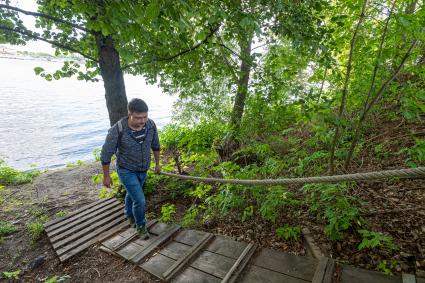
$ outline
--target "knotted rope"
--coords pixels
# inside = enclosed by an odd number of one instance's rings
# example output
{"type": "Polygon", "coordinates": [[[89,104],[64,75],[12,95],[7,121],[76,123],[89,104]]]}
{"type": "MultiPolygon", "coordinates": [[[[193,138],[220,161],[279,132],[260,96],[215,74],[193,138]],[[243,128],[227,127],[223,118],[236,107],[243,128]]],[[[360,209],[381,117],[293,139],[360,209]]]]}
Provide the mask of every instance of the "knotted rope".
{"type": "Polygon", "coordinates": [[[321,183],[334,183],[348,181],[368,181],[385,179],[390,178],[425,178],[425,167],[417,167],[419,168],[414,168],[391,170],[387,170],[370,172],[349,174],[328,176],[321,176],[297,178],[267,179],[255,180],[233,179],[211,178],[189,176],[176,174],[165,172],[160,172],[161,175],[187,180],[210,183],[224,183],[248,185],[266,185],[270,186],[281,185],[298,184],[321,183]]]}

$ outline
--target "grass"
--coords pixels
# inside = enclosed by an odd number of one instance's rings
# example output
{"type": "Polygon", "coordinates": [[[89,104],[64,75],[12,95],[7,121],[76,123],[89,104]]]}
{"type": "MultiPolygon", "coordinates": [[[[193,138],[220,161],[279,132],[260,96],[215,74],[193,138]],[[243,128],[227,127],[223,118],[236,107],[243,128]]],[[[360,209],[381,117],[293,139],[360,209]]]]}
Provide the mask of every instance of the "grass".
{"type": "Polygon", "coordinates": [[[7,166],[4,160],[0,159],[0,185],[18,185],[31,182],[33,178],[39,175],[40,171],[38,170],[20,171],[7,166]]]}

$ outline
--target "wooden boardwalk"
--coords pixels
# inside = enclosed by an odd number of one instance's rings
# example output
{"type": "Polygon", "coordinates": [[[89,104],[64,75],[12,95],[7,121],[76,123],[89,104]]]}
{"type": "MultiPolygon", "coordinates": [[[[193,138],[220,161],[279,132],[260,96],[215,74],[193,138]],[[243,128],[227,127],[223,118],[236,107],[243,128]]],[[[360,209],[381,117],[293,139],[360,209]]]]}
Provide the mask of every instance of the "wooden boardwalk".
{"type": "Polygon", "coordinates": [[[343,265],[336,266],[333,260],[324,257],[320,259],[292,255],[284,252],[259,247],[254,243],[239,242],[227,237],[190,229],[182,229],[179,225],[162,223],[151,221],[147,224],[152,237],[146,240],[139,239],[134,228],[130,227],[123,217],[123,206],[114,199],[110,199],[94,203],[82,208],[62,219],[52,221],[46,224],[46,230],[51,242],[61,261],[65,260],[97,242],[102,250],[125,259],[131,264],[135,264],[163,281],[180,282],[287,282],[291,283],[312,282],[334,282],[334,272],[338,271],[338,282],[352,283],[363,282],[376,282],[425,283],[425,279],[416,278],[412,275],[403,274],[403,277],[388,276],[378,272],[370,271],[343,265]]]}

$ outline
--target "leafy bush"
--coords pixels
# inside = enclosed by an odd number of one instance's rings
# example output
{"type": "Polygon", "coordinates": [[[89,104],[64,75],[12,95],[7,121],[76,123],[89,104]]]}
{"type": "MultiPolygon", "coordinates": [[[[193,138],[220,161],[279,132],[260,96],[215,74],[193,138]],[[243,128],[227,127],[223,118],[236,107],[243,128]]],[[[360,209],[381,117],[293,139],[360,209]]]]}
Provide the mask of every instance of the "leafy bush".
{"type": "MultiPolygon", "coordinates": [[[[125,197],[125,190],[121,183],[118,175],[116,171],[114,171],[110,174],[112,181],[112,183],[111,188],[107,188],[103,186],[100,190],[99,194],[99,198],[107,198],[114,197],[123,201],[125,197]]],[[[92,176],[92,181],[95,183],[102,183],[103,178],[103,174],[100,174],[92,176]]]]}
{"type": "Polygon", "coordinates": [[[286,224],[282,227],[280,227],[276,229],[276,235],[280,238],[286,240],[298,240],[301,234],[301,230],[300,227],[291,227],[286,224]]]}
{"type": "Polygon", "coordinates": [[[341,240],[343,237],[343,232],[354,225],[361,224],[362,219],[360,217],[360,210],[354,205],[356,201],[355,199],[347,195],[348,184],[344,183],[338,184],[315,184],[305,185],[304,188],[306,192],[310,193],[307,199],[307,202],[310,206],[310,211],[316,214],[320,217],[324,217],[328,223],[325,228],[325,232],[331,240],[341,240]]]}
{"type": "Polygon", "coordinates": [[[4,238],[3,237],[13,233],[17,230],[15,226],[13,224],[6,222],[1,221],[0,224],[0,238],[4,238]]]}
{"type": "Polygon", "coordinates": [[[171,222],[173,221],[173,217],[175,214],[176,213],[175,206],[174,204],[166,204],[161,207],[161,216],[159,219],[160,222],[167,222],[165,223],[171,222]]]}
{"type": "Polygon", "coordinates": [[[4,160],[0,159],[0,185],[18,185],[31,182],[32,181],[34,177],[38,176],[40,174],[40,170],[33,170],[25,171],[23,172],[12,168],[7,166],[4,160]]]}
{"type": "Polygon", "coordinates": [[[260,213],[263,218],[270,221],[274,223],[276,222],[276,218],[280,208],[284,206],[291,205],[298,205],[300,202],[294,199],[294,195],[290,192],[288,192],[286,188],[281,186],[277,186],[269,189],[269,193],[266,195],[265,199],[261,204],[260,209],[260,213]]]}
{"type": "Polygon", "coordinates": [[[368,231],[369,230],[358,230],[358,232],[362,237],[362,242],[359,244],[358,249],[360,250],[365,249],[384,248],[390,250],[396,250],[397,246],[393,243],[393,240],[391,236],[385,236],[380,234],[380,233],[368,231]]]}
{"type": "Polygon", "coordinates": [[[184,227],[191,227],[196,225],[197,223],[197,218],[199,213],[199,209],[197,207],[193,206],[191,206],[186,212],[181,221],[181,225],[184,227]]]}

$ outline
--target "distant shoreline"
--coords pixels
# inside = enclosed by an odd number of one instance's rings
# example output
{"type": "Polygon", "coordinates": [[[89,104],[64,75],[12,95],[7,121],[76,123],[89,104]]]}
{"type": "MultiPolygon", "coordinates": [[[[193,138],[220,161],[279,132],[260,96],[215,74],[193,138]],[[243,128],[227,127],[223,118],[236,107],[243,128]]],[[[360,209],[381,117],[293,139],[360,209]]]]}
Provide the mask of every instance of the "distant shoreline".
{"type": "Polygon", "coordinates": [[[0,59],[23,60],[21,61],[37,61],[56,62],[64,62],[70,60],[72,60],[80,62],[84,62],[84,60],[72,58],[68,58],[62,57],[64,58],[50,57],[34,57],[14,56],[15,55],[10,56],[0,55],[0,59]]]}

